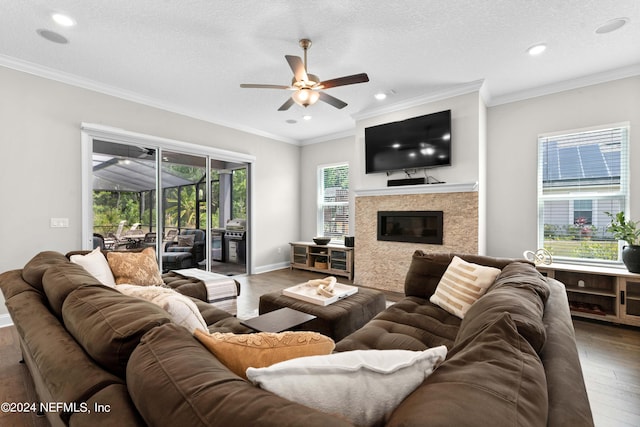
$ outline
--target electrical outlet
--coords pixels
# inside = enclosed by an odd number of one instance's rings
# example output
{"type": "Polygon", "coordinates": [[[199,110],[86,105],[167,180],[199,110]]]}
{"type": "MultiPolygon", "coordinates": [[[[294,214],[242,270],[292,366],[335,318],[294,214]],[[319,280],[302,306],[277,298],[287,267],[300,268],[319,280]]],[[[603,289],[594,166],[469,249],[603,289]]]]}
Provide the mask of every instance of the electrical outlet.
{"type": "Polygon", "coordinates": [[[578,280],[578,287],[585,287],[585,283],[584,280],[578,280]]]}
{"type": "Polygon", "coordinates": [[[280,247],[277,248],[277,253],[280,254],[282,253],[282,248],[280,247]]]}
{"type": "Polygon", "coordinates": [[[50,227],[53,228],[68,228],[69,226],[69,219],[67,218],[50,218],[50,227]]]}

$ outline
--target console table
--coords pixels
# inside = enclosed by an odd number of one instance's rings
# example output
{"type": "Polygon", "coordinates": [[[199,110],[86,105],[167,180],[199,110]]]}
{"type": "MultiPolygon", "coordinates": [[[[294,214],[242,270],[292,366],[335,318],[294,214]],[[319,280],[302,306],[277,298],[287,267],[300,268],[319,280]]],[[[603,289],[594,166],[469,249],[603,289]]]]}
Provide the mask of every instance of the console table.
{"type": "Polygon", "coordinates": [[[354,269],[353,266],[353,248],[342,245],[331,244],[327,245],[318,245],[312,242],[291,242],[290,268],[306,270],[324,273],[331,275],[347,277],[349,280],[353,280],[354,269]]]}
{"type": "Polygon", "coordinates": [[[640,326],[640,274],[631,273],[622,268],[553,263],[549,265],[541,265],[537,267],[542,273],[563,283],[566,287],[572,315],[627,325],[640,326]]]}

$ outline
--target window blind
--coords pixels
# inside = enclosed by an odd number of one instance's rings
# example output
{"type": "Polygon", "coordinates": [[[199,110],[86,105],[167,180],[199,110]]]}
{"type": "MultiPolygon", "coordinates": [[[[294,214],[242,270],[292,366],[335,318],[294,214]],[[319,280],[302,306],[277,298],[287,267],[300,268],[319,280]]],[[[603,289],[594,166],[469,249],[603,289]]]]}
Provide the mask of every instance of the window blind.
{"type": "Polygon", "coordinates": [[[334,240],[342,241],[345,235],[349,234],[349,167],[345,164],[340,165],[319,167],[318,210],[318,235],[330,237],[334,240]]]}
{"type": "Polygon", "coordinates": [[[556,257],[611,261],[619,261],[618,244],[607,230],[610,220],[606,212],[614,213],[625,210],[628,203],[627,173],[628,169],[628,126],[612,126],[598,129],[538,137],[538,185],[539,219],[538,226],[539,246],[548,250],[556,257]]]}

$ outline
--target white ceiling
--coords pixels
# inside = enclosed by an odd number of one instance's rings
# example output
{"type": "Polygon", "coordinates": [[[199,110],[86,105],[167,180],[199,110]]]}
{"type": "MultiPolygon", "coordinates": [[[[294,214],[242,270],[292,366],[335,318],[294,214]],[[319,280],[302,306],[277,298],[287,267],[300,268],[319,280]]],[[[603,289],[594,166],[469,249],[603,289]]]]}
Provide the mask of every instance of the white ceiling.
{"type": "Polygon", "coordinates": [[[0,15],[0,64],[229,126],[294,143],[304,143],[353,132],[356,117],[364,117],[485,83],[481,91],[490,105],[620,77],[640,74],[640,0],[364,0],[271,0],[172,0],[2,0],[0,15]],[[328,89],[328,93],[350,104],[341,111],[321,102],[306,109],[295,105],[285,112],[276,111],[292,92],[282,90],[240,89],[240,83],[291,84],[292,73],[283,55],[303,56],[297,40],[310,37],[308,70],[323,80],[363,72],[369,73],[369,83],[328,89]],[[607,34],[596,34],[595,29],[609,20],[624,17],[630,20],[623,28],[607,34]],[[77,21],[76,27],[62,28],[50,20],[51,12],[65,12],[77,21]],[[69,39],[69,44],[56,44],[37,35],[38,28],[52,30],[69,39]],[[548,50],[536,58],[526,54],[526,48],[541,41],[548,45],[548,50]],[[394,92],[384,101],[376,101],[373,96],[377,91],[394,92]],[[311,114],[312,120],[302,120],[303,114],[311,114]]]}

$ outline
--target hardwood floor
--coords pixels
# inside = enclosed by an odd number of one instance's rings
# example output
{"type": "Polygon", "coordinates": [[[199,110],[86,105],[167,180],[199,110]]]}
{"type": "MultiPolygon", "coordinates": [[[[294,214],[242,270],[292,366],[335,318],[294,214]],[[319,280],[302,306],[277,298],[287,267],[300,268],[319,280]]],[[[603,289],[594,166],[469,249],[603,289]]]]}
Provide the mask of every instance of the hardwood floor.
{"type": "MultiPolygon", "coordinates": [[[[640,426],[640,328],[625,327],[592,321],[574,319],[577,343],[583,371],[595,422],[597,427],[623,427],[640,426]]],[[[12,326],[0,329],[0,402],[36,402],[37,400],[31,379],[25,365],[18,363],[21,358],[16,329],[12,326]]],[[[300,283],[310,279],[322,276],[312,272],[285,269],[272,272],[237,278],[241,283],[241,294],[238,300],[238,318],[249,318],[257,315],[257,308],[260,295],[300,283]]],[[[45,418],[29,413],[24,414],[6,413],[0,412],[0,427],[46,427],[50,425],[45,418]]],[[[387,301],[397,301],[402,295],[387,292],[387,301]]],[[[340,279],[340,283],[351,283],[346,280],[340,279]]]]}
{"type": "Polygon", "coordinates": [[[574,319],[574,325],[579,353],[587,390],[596,426],[614,426],[635,427],[640,426],[640,328],[605,324],[600,322],[574,319]]]}

